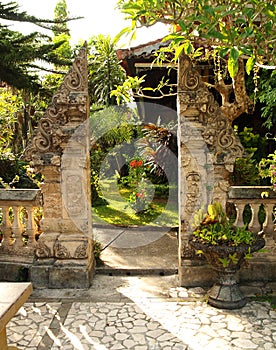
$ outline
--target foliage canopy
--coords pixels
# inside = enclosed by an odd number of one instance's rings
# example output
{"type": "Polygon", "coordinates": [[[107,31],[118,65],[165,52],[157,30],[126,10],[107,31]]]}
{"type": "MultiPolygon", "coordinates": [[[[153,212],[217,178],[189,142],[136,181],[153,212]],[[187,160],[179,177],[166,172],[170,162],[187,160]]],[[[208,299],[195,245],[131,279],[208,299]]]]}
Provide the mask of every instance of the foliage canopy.
{"type": "MultiPolygon", "coordinates": [[[[167,52],[162,48],[159,53],[158,61],[170,58],[173,51],[175,62],[182,52],[195,57],[199,57],[206,60],[212,59],[215,70],[215,82],[208,85],[215,89],[221,96],[221,109],[230,122],[244,113],[251,114],[254,109],[254,104],[245,86],[245,70],[249,75],[253,70],[255,87],[255,98],[258,92],[258,77],[260,68],[275,70],[276,64],[276,7],[275,0],[268,1],[252,0],[160,0],[118,0],[117,5],[127,18],[132,20],[132,25],[121,32],[121,34],[130,33],[134,34],[137,29],[144,26],[149,27],[159,22],[170,26],[171,33],[163,39],[169,43],[169,48],[167,52]]],[[[270,94],[267,98],[265,93],[259,93],[259,99],[263,102],[269,102],[269,107],[263,111],[268,121],[266,125],[271,126],[274,94],[273,87],[270,94]]]]}
{"type": "Polygon", "coordinates": [[[158,22],[177,26],[178,31],[170,36],[171,39],[181,44],[183,49],[190,49],[185,41],[187,40],[193,45],[207,45],[217,50],[222,57],[229,55],[228,67],[232,78],[237,72],[237,63],[239,56],[244,55],[248,58],[247,69],[249,72],[255,63],[262,65],[276,65],[276,59],[275,45],[276,41],[276,6],[275,1],[245,0],[233,0],[229,1],[221,0],[131,0],[118,0],[118,7],[133,21],[132,29],[138,28],[142,26],[151,26],[158,22]]]}

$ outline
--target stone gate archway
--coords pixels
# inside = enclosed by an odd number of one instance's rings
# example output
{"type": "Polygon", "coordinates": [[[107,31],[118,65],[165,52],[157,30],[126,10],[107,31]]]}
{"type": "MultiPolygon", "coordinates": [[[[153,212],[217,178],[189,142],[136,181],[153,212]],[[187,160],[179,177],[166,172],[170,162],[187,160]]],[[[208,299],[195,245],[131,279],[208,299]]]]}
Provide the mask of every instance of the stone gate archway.
{"type": "MultiPolygon", "coordinates": [[[[38,172],[44,175],[44,182],[41,187],[44,201],[44,218],[42,224],[42,234],[37,243],[35,264],[31,267],[31,279],[36,287],[63,288],[86,288],[90,286],[94,264],[92,245],[93,241],[92,234],[90,181],[89,146],[89,107],[87,57],[86,46],[84,46],[72,66],[41,120],[24,154],[38,172]]],[[[193,285],[209,278],[204,266],[195,264],[194,255],[188,244],[188,238],[191,230],[190,220],[196,210],[214,200],[219,200],[225,204],[229,184],[228,179],[236,157],[242,156],[243,149],[227,120],[222,114],[213,96],[206,87],[188,57],[184,55],[179,59],[178,82],[178,97],[179,183],[179,213],[180,223],[179,246],[179,268],[180,284],[193,285]]]]}

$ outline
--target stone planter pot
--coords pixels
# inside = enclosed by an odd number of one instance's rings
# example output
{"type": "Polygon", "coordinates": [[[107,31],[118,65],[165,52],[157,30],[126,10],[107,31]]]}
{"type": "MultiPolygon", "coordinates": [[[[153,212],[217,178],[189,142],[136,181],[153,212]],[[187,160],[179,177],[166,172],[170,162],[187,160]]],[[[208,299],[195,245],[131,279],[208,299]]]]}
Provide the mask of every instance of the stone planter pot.
{"type": "Polygon", "coordinates": [[[238,246],[226,246],[228,245],[213,246],[207,245],[197,241],[190,240],[190,245],[196,250],[201,250],[210,266],[217,272],[217,281],[208,292],[208,300],[209,304],[215,307],[225,309],[235,309],[243,307],[246,303],[246,299],[241,291],[240,291],[237,278],[237,273],[245,260],[245,255],[248,254],[250,247],[250,254],[257,251],[264,247],[265,241],[262,237],[258,237],[256,242],[252,245],[242,244],[238,246]],[[228,259],[228,264],[224,267],[222,263],[219,259],[228,259]],[[235,253],[235,257],[234,261],[229,258],[229,254],[233,256],[235,253]]]}

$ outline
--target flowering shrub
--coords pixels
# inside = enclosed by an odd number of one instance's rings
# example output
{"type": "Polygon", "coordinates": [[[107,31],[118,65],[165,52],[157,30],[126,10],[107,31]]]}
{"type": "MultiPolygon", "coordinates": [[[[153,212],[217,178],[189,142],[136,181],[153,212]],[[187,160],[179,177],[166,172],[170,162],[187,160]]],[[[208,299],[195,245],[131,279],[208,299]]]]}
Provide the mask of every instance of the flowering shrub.
{"type": "Polygon", "coordinates": [[[264,158],[260,161],[259,166],[259,172],[261,177],[264,178],[269,178],[272,186],[273,190],[276,191],[276,150],[273,154],[269,154],[267,158],[265,160],[264,158]]]}
{"type": "Polygon", "coordinates": [[[151,209],[150,201],[148,192],[146,188],[145,181],[145,168],[144,161],[139,158],[137,159],[132,159],[129,163],[129,174],[128,178],[129,182],[128,184],[134,186],[134,191],[129,195],[128,201],[130,205],[135,211],[137,213],[145,212],[146,210],[151,209]]]}
{"type": "Polygon", "coordinates": [[[129,201],[130,205],[135,211],[137,213],[141,212],[145,210],[147,205],[147,196],[145,190],[141,190],[140,192],[133,192],[129,197],[129,201]]]}

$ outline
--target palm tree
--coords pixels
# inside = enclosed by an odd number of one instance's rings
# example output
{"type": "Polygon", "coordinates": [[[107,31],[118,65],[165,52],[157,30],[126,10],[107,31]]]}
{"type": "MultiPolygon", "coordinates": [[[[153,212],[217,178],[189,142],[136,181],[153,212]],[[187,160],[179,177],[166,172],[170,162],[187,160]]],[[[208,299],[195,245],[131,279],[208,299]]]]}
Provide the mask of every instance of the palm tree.
{"type": "Polygon", "coordinates": [[[125,79],[125,73],[119,63],[116,53],[116,45],[117,41],[109,36],[105,36],[101,34],[92,38],[87,46],[91,49],[88,56],[89,72],[89,89],[91,102],[101,105],[108,106],[116,104],[116,96],[110,96],[112,90],[119,85],[122,84],[125,79]]]}

